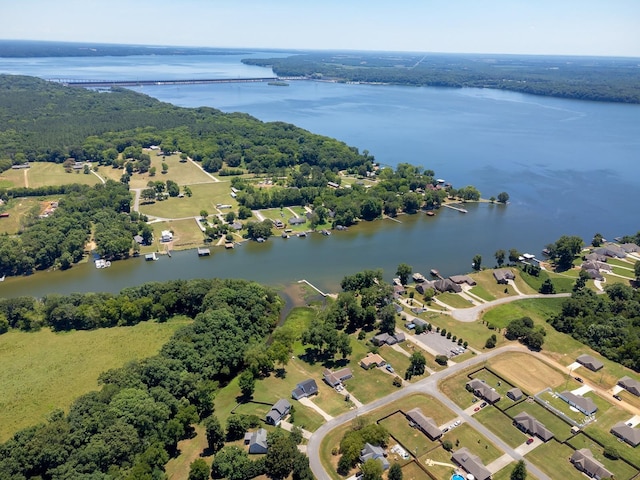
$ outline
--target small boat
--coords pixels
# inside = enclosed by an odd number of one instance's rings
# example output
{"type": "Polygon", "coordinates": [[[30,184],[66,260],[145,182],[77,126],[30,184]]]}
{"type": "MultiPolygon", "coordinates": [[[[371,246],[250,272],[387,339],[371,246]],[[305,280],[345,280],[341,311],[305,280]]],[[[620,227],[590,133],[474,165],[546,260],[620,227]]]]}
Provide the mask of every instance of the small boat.
{"type": "Polygon", "coordinates": [[[2,275],[4,276],[0,277],[0,282],[3,282],[5,280],[6,276],[7,275],[2,275]]]}
{"type": "Polygon", "coordinates": [[[331,234],[331,232],[325,229],[321,231],[322,234],[326,236],[330,236],[331,234]]]}
{"type": "Polygon", "coordinates": [[[289,237],[289,235],[287,233],[283,232],[281,236],[284,239],[288,239],[289,237]]]}
{"type": "Polygon", "coordinates": [[[306,232],[301,232],[296,235],[301,238],[305,238],[306,236],[306,232]]]}
{"type": "Polygon", "coordinates": [[[148,261],[153,261],[158,260],[158,256],[157,256],[156,252],[153,252],[145,255],[145,260],[148,261]]]}
{"type": "Polygon", "coordinates": [[[436,268],[430,270],[430,274],[433,276],[439,276],[439,272],[436,268]]]}
{"type": "Polygon", "coordinates": [[[435,216],[435,212],[434,212],[430,210],[426,212],[426,215],[429,216],[435,216]]]}

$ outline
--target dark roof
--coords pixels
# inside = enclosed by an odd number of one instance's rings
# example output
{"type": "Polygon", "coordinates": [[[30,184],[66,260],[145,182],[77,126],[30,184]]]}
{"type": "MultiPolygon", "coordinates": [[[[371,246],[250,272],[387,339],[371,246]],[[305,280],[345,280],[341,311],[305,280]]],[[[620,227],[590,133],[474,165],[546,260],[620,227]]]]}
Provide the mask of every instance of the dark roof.
{"type": "Polygon", "coordinates": [[[597,411],[597,407],[592,399],[587,397],[576,395],[569,391],[565,391],[557,395],[562,399],[568,403],[574,406],[579,410],[587,415],[591,415],[597,411]]]}
{"type": "Polygon", "coordinates": [[[523,430],[527,433],[533,435],[540,437],[543,441],[547,441],[554,437],[553,433],[549,430],[541,423],[534,417],[529,414],[525,412],[522,412],[514,417],[514,422],[523,430]]]}
{"type": "Polygon", "coordinates": [[[298,383],[296,387],[292,392],[292,397],[296,399],[307,397],[316,394],[318,391],[318,387],[316,381],[313,379],[308,379],[304,381],[299,383],[298,383]]]}
{"type": "Polygon", "coordinates": [[[609,245],[597,249],[593,252],[599,255],[601,255],[612,257],[625,258],[627,253],[621,248],[616,245],[609,245]]]}
{"type": "Polygon", "coordinates": [[[389,469],[389,464],[388,460],[384,456],[384,451],[382,447],[373,445],[367,442],[364,447],[361,451],[360,460],[363,463],[370,459],[376,459],[380,461],[382,465],[384,470],[389,469]]]}
{"type": "Polygon", "coordinates": [[[326,368],[323,372],[323,376],[326,382],[332,387],[340,384],[353,376],[351,369],[347,367],[343,368],[334,372],[326,368]]]}
{"type": "Polygon", "coordinates": [[[589,476],[599,478],[608,478],[614,475],[604,467],[601,463],[594,459],[590,449],[584,448],[574,452],[571,458],[571,462],[580,470],[588,474],[589,476]]]}
{"type": "Polygon", "coordinates": [[[490,478],[491,472],[485,467],[477,456],[473,454],[464,446],[452,454],[452,459],[462,467],[466,471],[474,476],[476,480],[485,480],[490,478]]]}
{"type": "Polygon", "coordinates": [[[512,399],[514,400],[518,400],[523,397],[523,393],[519,388],[515,387],[507,392],[507,396],[512,399]]]}
{"type": "Polygon", "coordinates": [[[466,275],[456,275],[449,277],[451,281],[452,281],[457,284],[466,283],[471,286],[476,285],[476,281],[474,280],[470,277],[466,275]]]}
{"type": "Polygon", "coordinates": [[[624,388],[631,393],[637,396],[640,396],[640,382],[629,377],[625,376],[618,380],[618,384],[624,388]]]}
{"type": "Polygon", "coordinates": [[[291,217],[288,222],[291,225],[295,225],[302,224],[306,223],[307,219],[304,217],[291,217]]]}
{"type": "Polygon", "coordinates": [[[592,356],[590,355],[584,354],[577,357],[577,362],[583,365],[593,371],[596,371],[603,368],[604,364],[592,356]]]}
{"type": "Polygon", "coordinates": [[[435,423],[432,418],[424,416],[420,408],[415,408],[405,413],[407,418],[418,426],[425,434],[429,436],[432,441],[442,436],[442,432],[435,423]]]}
{"type": "Polygon", "coordinates": [[[472,389],[475,393],[491,403],[495,403],[501,398],[499,394],[488,385],[484,382],[478,379],[473,379],[465,384],[472,389]]]}
{"type": "Polygon", "coordinates": [[[496,280],[500,283],[505,282],[510,279],[515,279],[515,275],[511,270],[507,269],[497,269],[493,271],[493,275],[496,280]]]}
{"type": "Polygon", "coordinates": [[[612,427],[611,433],[619,437],[634,447],[640,444],[640,430],[629,426],[623,422],[620,422],[612,427]]]}
{"type": "Polygon", "coordinates": [[[290,410],[291,406],[289,402],[285,399],[280,399],[273,405],[271,409],[266,416],[266,421],[271,424],[276,425],[285,417],[290,410]]]}
{"type": "Polygon", "coordinates": [[[256,432],[250,433],[249,444],[249,453],[266,453],[267,449],[267,431],[263,428],[259,428],[256,432]]]}
{"type": "Polygon", "coordinates": [[[451,291],[457,293],[461,292],[462,288],[458,284],[454,282],[450,279],[440,279],[433,282],[434,288],[440,292],[446,292],[451,291]]]}

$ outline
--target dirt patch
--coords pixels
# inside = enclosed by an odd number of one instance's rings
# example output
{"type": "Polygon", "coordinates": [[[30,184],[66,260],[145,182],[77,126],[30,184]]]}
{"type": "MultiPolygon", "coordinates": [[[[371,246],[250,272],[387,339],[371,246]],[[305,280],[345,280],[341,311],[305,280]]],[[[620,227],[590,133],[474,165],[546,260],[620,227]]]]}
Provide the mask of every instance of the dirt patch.
{"type": "Polygon", "coordinates": [[[208,445],[206,437],[206,433],[204,427],[196,424],[194,437],[178,442],[178,451],[180,452],[178,456],[169,460],[166,466],[166,471],[167,475],[170,480],[187,479],[189,472],[191,463],[198,458],[203,458],[210,466],[214,457],[205,450],[208,445]]]}
{"type": "Polygon", "coordinates": [[[508,380],[522,388],[529,394],[535,394],[548,387],[555,387],[562,384],[565,380],[563,374],[534,357],[527,354],[514,352],[500,355],[490,361],[490,367],[508,380]]]}

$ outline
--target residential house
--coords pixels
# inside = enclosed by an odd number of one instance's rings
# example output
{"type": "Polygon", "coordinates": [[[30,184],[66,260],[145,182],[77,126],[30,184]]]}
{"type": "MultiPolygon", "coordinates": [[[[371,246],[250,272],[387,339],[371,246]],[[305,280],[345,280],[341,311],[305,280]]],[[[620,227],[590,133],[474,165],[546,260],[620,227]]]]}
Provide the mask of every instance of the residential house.
{"type": "Polygon", "coordinates": [[[314,379],[308,379],[304,381],[297,384],[295,389],[292,392],[292,398],[298,400],[314,395],[318,393],[318,387],[314,379]]]}
{"type": "Polygon", "coordinates": [[[392,335],[387,333],[378,334],[371,339],[372,343],[377,346],[388,345],[393,345],[399,343],[404,342],[406,338],[405,334],[402,332],[398,332],[392,335]]]}
{"type": "Polygon", "coordinates": [[[508,397],[514,401],[518,401],[519,400],[523,397],[523,393],[522,392],[519,388],[515,387],[506,393],[507,397],[508,397]]]}
{"type": "Polygon", "coordinates": [[[463,468],[467,473],[472,475],[477,480],[486,480],[491,477],[491,473],[484,465],[479,458],[479,457],[473,454],[464,446],[452,454],[452,460],[463,468]]]}
{"type": "Polygon", "coordinates": [[[477,396],[481,397],[489,403],[493,404],[500,400],[501,396],[497,392],[484,382],[478,379],[472,379],[471,381],[467,382],[466,386],[467,390],[471,391],[477,396]]]}
{"type": "Polygon", "coordinates": [[[603,363],[590,355],[584,354],[577,357],[576,361],[587,368],[593,371],[597,371],[604,367],[603,363]]]}
{"type": "Polygon", "coordinates": [[[428,324],[428,322],[422,319],[418,318],[415,318],[409,323],[413,323],[414,327],[418,327],[418,326],[427,328],[426,327],[428,324]]]}
{"type": "Polygon", "coordinates": [[[140,245],[142,245],[144,242],[144,240],[142,236],[140,235],[135,235],[133,238],[136,243],[140,245]]]}
{"type": "Polygon", "coordinates": [[[608,257],[607,256],[598,254],[594,252],[586,255],[583,257],[585,261],[589,261],[606,262],[608,257]]]}
{"type": "Polygon", "coordinates": [[[395,285],[393,286],[394,290],[394,296],[397,298],[406,293],[406,290],[404,286],[400,285],[395,285]]]}
{"type": "Polygon", "coordinates": [[[345,381],[353,377],[353,374],[350,368],[346,367],[345,368],[338,370],[334,372],[326,368],[323,372],[323,376],[324,380],[329,386],[334,387],[340,385],[345,381]]]}
{"type": "Polygon", "coordinates": [[[424,295],[426,291],[426,290],[431,289],[436,290],[435,287],[435,281],[426,281],[422,283],[417,284],[415,288],[418,293],[422,295],[424,295]]]}
{"type": "Polygon", "coordinates": [[[461,286],[454,282],[450,279],[440,279],[433,282],[433,286],[437,291],[442,293],[447,292],[459,293],[462,292],[461,286]]]}
{"type": "Polygon", "coordinates": [[[386,362],[380,355],[375,353],[369,352],[360,362],[361,367],[366,370],[377,367],[384,366],[386,362]]]}
{"type": "Polygon", "coordinates": [[[266,423],[275,426],[279,425],[282,420],[288,415],[291,408],[290,403],[284,399],[280,399],[273,405],[271,409],[268,413],[265,418],[266,423]]]}
{"type": "Polygon", "coordinates": [[[448,278],[456,284],[460,284],[465,283],[469,285],[470,286],[474,286],[478,283],[470,277],[466,275],[455,275],[448,278]]]}
{"type": "Polygon", "coordinates": [[[508,284],[508,280],[515,280],[515,274],[509,269],[503,268],[501,269],[497,269],[493,271],[493,275],[498,284],[508,284]]]}
{"type": "Polygon", "coordinates": [[[267,443],[267,432],[263,427],[254,432],[246,432],[244,439],[245,445],[249,445],[248,454],[263,454],[267,453],[268,448],[267,443]]]}
{"type": "Polygon", "coordinates": [[[173,233],[171,231],[167,230],[163,230],[161,233],[161,242],[168,242],[172,241],[173,237],[173,233]]]}
{"type": "Polygon", "coordinates": [[[607,272],[611,272],[612,270],[612,266],[606,263],[597,261],[586,261],[581,265],[581,269],[584,270],[602,270],[607,272]]]}
{"type": "Polygon", "coordinates": [[[288,224],[292,226],[305,224],[307,220],[305,217],[291,217],[288,222],[288,224]]]}
{"type": "Polygon", "coordinates": [[[608,478],[613,477],[613,473],[607,470],[600,462],[593,458],[592,452],[587,447],[574,452],[570,459],[571,463],[579,470],[584,473],[589,477],[599,480],[603,478],[608,478]]]}
{"type": "Polygon", "coordinates": [[[415,408],[405,413],[405,415],[410,422],[411,422],[432,440],[436,440],[442,436],[442,432],[436,424],[432,418],[425,416],[422,412],[420,408],[415,408]]]}
{"type": "Polygon", "coordinates": [[[370,459],[378,460],[382,464],[383,470],[387,470],[389,467],[389,463],[385,456],[383,447],[371,445],[370,443],[366,443],[362,450],[359,458],[361,463],[363,463],[370,459]]]}
{"type": "Polygon", "coordinates": [[[624,252],[629,253],[636,253],[640,252],[640,246],[639,246],[634,243],[624,243],[626,244],[621,244],[620,247],[624,252]]]}
{"type": "Polygon", "coordinates": [[[594,253],[608,257],[617,258],[626,258],[626,253],[621,247],[611,244],[607,245],[596,249],[595,248],[594,253]]]}
{"type": "Polygon", "coordinates": [[[637,447],[640,442],[640,429],[636,429],[628,425],[623,422],[619,422],[618,424],[614,425],[610,431],[613,435],[621,439],[633,447],[637,447]]]}
{"type": "Polygon", "coordinates": [[[640,396],[640,382],[629,377],[625,376],[618,380],[618,385],[619,385],[634,395],[640,396]]]}
{"type": "Polygon", "coordinates": [[[514,417],[514,424],[522,431],[527,434],[537,436],[545,442],[554,437],[553,433],[549,430],[533,416],[525,412],[522,412],[514,417]]]}
{"type": "Polygon", "coordinates": [[[580,411],[586,415],[592,415],[597,411],[597,407],[592,399],[587,397],[576,395],[569,391],[565,391],[556,395],[563,400],[580,411]]]}

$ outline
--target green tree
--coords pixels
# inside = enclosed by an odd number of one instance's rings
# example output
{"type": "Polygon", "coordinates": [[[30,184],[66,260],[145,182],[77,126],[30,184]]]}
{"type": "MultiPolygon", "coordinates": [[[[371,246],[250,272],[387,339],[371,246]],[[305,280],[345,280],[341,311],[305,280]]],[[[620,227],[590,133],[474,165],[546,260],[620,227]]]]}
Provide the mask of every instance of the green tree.
{"type": "Polygon", "coordinates": [[[495,347],[496,346],[497,338],[495,334],[493,334],[486,340],[485,344],[485,348],[491,349],[495,347]]]}
{"type": "Polygon", "coordinates": [[[497,201],[500,203],[506,204],[510,198],[508,193],[506,192],[502,192],[498,194],[497,201]]]}
{"type": "Polygon", "coordinates": [[[403,480],[403,474],[401,466],[397,463],[394,462],[390,467],[387,476],[388,480],[403,480]]]}
{"type": "Polygon", "coordinates": [[[207,219],[208,215],[209,215],[207,210],[203,209],[200,212],[200,217],[203,219],[207,219]]]}
{"type": "Polygon", "coordinates": [[[210,475],[210,467],[204,459],[199,458],[190,463],[190,469],[189,473],[188,480],[208,480],[210,475]]]}
{"type": "Polygon", "coordinates": [[[400,280],[403,286],[408,284],[409,277],[412,273],[412,267],[409,265],[405,263],[400,263],[397,268],[396,274],[400,279],[400,280]]]}
{"type": "Polygon", "coordinates": [[[555,292],[555,287],[552,282],[550,278],[547,278],[542,284],[539,289],[539,293],[544,294],[554,294],[555,292]]]}
{"type": "Polygon", "coordinates": [[[157,171],[156,167],[151,167],[149,170],[149,175],[150,177],[154,177],[156,175],[156,171],[157,171]]]}
{"type": "Polygon", "coordinates": [[[477,271],[479,271],[481,268],[482,259],[481,255],[477,254],[473,257],[472,264],[472,268],[477,271]]]}
{"type": "Polygon", "coordinates": [[[509,256],[508,258],[510,263],[514,263],[518,262],[520,256],[520,252],[517,249],[513,248],[509,250],[509,256]]]}
{"type": "Polygon", "coordinates": [[[580,252],[583,245],[583,241],[580,237],[563,235],[554,243],[547,246],[551,257],[556,260],[558,268],[565,269],[571,268],[574,259],[580,252]]]}
{"type": "Polygon", "coordinates": [[[510,476],[510,480],[526,480],[527,474],[526,464],[523,460],[519,460],[516,465],[512,471],[510,476]]]}
{"type": "Polygon", "coordinates": [[[225,216],[225,221],[228,223],[232,223],[234,222],[236,217],[235,212],[228,212],[225,216]]]}
{"type": "Polygon", "coordinates": [[[601,233],[596,233],[593,238],[591,244],[594,247],[600,247],[602,244],[604,239],[601,233]]]}
{"type": "Polygon", "coordinates": [[[382,476],[383,470],[382,464],[376,459],[368,459],[361,465],[362,475],[363,473],[362,480],[382,480],[382,476]]]}
{"type": "Polygon", "coordinates": [[[390,304],[381,308],[378,312],[378,316],[380,319],[380,328],[381,332],[386,333],[392,334],[395,332],[396,320],[396,311],[394,305],[390,304]]]}
{"type": "Polygon", "coordinates": [[[245,398],[251,398],[253,394],[255,387],[255,379],[253,373],[249,370],[245,370],[240,374],[239,379],[239,386],[241,390],[242,394],[245,398]]]}
{"type": "Polygon", "coordinates": [[[409,374],[409,378],[415,375],[420,375],[424,374],[426,366],[426,359],[422,353],[418,352],[414,352],[410,358],[410,364],[408,370],[409,374]]]}
{"type": "Polygon", "coordinates": [[[294,460],[297,450],[297,446],[288,433],[280,429],[277,429],[269,433],[267,438],[268,450],[264,460],[265,471],[269,477],[275,480],[280,480],[288,477],[292,470],[294,460]]]}
{"type": "Polygon", "coordinates": [[[251,475],[252,462],[249,458],[247,452],[236,446],[227,446],[220,450],[214,458],[212,466],[212,478],[224,478],[230,480],[247,480],[251,475]]]}
{"type": "Polygon", "coordinates": [[[640,282],[640,260],[638,261],[636,261],[634,265],[634,270],[635,276],[637,281],[640,282]]]}
{"type": "Polygon", "coordinates": [[[506,252],[504,250],[500,249],[496,251],[494,255],[498,266],[501,267],[503,264],[506,256],[506,252]]]}
{"type": "Polygon", "coordinates": [[[166,174],[168,171],[168,164],[163,162],[162,165],[162,172],[160,173],[166,174]]]}

